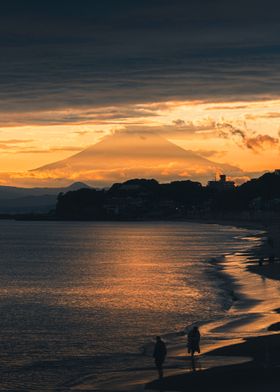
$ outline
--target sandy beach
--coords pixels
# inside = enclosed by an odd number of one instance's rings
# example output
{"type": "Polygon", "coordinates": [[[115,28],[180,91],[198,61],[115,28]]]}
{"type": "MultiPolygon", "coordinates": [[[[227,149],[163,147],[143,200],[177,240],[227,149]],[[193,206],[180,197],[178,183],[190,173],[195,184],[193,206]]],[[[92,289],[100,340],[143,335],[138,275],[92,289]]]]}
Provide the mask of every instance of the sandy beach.
{"type": "Polygon", "coordinates": [[[207,336],[215,337],[218,343],[221,339],[221,334],[224,334],[225,339],[223,347],[214,348],[205,346],[203,354],[197,357],[196,362],[197,366],[196,371],[187,371],[181,374],[166,377],[162,380],[156,380],[146,385],[146,390],[177,391],[185,391],[189,390],[202,391],[212,390],[245,391],[274,391],[279,390],[280,342],[279,332],[280,328],[279,292],[280,288],[280,258],[279,241],[280,227],[278,222],[264,227],[265,232],[260,236],[255,236],[256,246],[249,250],[248,255],[233,255],[226,256],[225,260],[219,264],[222,268],[222,272],[229,276],[234,289],[234,303],[228,313],[228,321],[222,320],[202,326],[201,331],[207,336]],[[235,360],[240,363],[230,363],[235,360]],[[273,258],[269,260],[272,254],[273,258]]]}

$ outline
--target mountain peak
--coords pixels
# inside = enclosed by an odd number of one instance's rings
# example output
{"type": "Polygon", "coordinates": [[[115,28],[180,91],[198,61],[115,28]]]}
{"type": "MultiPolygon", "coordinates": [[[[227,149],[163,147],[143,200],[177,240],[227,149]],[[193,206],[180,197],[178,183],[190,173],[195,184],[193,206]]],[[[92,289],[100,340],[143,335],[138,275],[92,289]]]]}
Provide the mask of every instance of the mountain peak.
{"type": "Polygon", "coordinates": [[[179,179],[193,178],[202,181],[208,180],[211,177],[218,171],[226,172],[231,174],[234,171],[240,175],[240,169],[227,165],[213,162],[190,150],[186,150],[161,136],[155,133],[149,132],[117,132],[113,134],[105,136],[101,141],[74,155],[66,159],[43,166],[34,170],[37,172],[45,172],[47,176],[54,177],[73,179],[89,182],[95,185],[102,186],[115,182],[122,182],[131,178],[143,178],[152,177],[161,181],[167,181],[179,179]]]}

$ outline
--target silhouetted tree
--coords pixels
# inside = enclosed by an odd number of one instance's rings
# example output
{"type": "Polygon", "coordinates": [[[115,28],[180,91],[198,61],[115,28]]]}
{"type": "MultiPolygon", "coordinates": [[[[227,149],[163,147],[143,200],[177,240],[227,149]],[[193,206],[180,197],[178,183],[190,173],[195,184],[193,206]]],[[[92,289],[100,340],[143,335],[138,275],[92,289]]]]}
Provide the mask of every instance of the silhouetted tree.
{"type": "Polygon", "coordinates": [[[165,184],[159,184],[155,179],[134,179],[121,183],[113,184],[109,190],[98,191],[93,189],[81,189],[77,191],[71,191],[64,194],[59,194],[56,209],[56,217],[63,219],[90,219],[94,220],[107,219],[160,219],[185,217],[191,214],[205,214],[209,212],[223,214],[234,212],[248,211],[254,209],[280,211],[280,176],[275,173],[268,173],[257,179],[253,179],[234,189],[226,190],[220,190],[202,186],[199,182],[188,181],[176,181],[165,184]]]}

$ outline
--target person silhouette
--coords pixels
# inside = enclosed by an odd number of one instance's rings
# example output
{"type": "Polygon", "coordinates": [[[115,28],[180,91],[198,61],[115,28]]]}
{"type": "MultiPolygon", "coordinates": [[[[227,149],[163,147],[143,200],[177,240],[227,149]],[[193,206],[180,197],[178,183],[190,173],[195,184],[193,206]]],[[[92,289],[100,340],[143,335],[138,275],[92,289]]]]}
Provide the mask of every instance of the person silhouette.
{"type": "Polygon", "coordinates": [[[189,332],[187,337],[188,341],[187,343],[188,353],[190,353],[192,357],[194,356],[195,352],[200,353],[200,332],[197,326],[194,326],[189,332]]]}
{"type": "Polygon", "coordinates": [[[167,352],[166,346],[164,342],[162,340],[160,336],[157,336],[156,339],[153,356],[154,358],[156,367],[158,371],[159,377],[159,378],[163,378],[163,363],[164,363],[167,352]]]}
{"type": "Polygon", "coordinates": [[[268,255],[269,253],[268,262],[271,264],[273,264],[275,260],[274,247],[274,241],[272,237],[268,237],[267,241],[268,247],[268,255]]]}

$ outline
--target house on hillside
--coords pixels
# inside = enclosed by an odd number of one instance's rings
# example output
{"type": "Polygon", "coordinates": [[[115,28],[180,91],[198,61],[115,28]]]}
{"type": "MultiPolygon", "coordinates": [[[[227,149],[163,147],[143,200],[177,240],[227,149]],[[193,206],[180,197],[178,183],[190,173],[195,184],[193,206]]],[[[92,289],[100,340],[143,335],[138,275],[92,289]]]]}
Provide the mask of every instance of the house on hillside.
{"type": "Polygon", "coordinates": [[[220,180],[210,181],[209,180],[207,187],[213,190],[221,191],[232,190],[235,188],[235,184],[234,181],[228,181],[226,176],[226,175],[224,174],[220,175],[220,180]]]}

